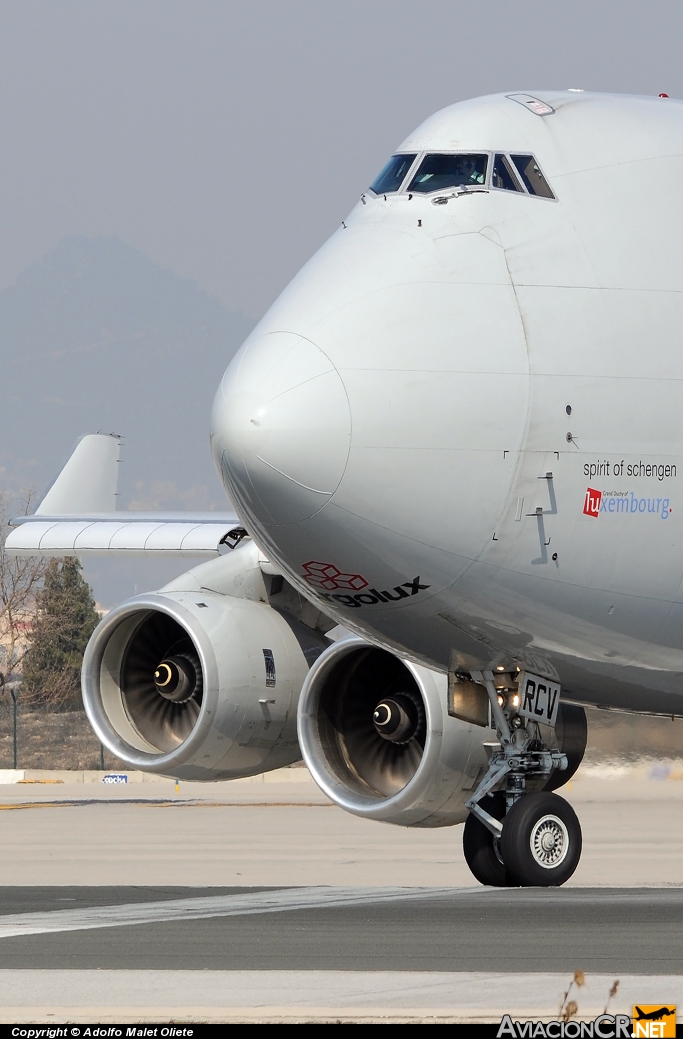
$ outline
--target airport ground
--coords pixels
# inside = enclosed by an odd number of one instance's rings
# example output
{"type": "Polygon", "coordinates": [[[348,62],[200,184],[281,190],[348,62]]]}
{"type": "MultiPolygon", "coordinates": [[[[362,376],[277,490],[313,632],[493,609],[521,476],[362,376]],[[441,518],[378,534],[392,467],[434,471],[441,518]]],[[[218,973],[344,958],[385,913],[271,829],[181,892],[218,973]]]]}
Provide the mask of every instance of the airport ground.
{"type": "Polygon", "coordinates": [[[576,969],[586,973],[586,985],[574,992],[582,1018],[602,1010],[614,980],[621,982],[609,1008],[627,1013],[633,1002],[683,1002],[683,763],[674,764],[582,770],[564,793],[577,809],[584,832],[584,856],[572,881],[561,890],[483,889],[470,876],[461,852],[461,827],[442,830],[404,829],[357,819],[331,805],[302,769],[290,769],[262,780],[208,785],[138,782],[115,786],[92,782],[17,783],[0,786],[0,861],[4,883],[0,891],[0,1021],[427,1021],[498,1020],[503,1012],[553,1017],[576,969]]]}

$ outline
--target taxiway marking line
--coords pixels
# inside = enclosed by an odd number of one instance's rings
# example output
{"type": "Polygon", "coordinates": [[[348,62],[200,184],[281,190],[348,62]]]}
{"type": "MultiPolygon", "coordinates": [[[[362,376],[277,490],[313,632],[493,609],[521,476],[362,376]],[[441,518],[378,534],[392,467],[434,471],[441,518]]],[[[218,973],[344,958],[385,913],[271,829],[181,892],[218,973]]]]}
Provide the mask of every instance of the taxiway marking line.
{"type": "Polygon", "coordinates": [[[90,907],[79,909],[5,915],[0,917],[0,939],[28,935],[210,918],[260,914],[295,910],[373,905],[404,900],[421,901],[457,894],[471,895],[475,888],[408,888],[398,887],[377,889],[307,887],[282,889],[232,895],[199,897],[162,901],[90,907]]]}

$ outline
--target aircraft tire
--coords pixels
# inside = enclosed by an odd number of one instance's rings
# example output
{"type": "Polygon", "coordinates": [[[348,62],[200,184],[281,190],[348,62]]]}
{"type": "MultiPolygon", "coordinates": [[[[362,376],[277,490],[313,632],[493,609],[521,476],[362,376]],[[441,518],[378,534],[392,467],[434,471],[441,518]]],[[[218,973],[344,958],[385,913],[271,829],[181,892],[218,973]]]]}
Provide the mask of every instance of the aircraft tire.
{"type": "Polygon", "coordinates": [[[501,853],[513,883],[522,886],[534,886],[545,887],[562,885],[572,876],[580,860],[582,845],[582,836],[579,821],[572,807],[561,797],[553,793],[543,792],[523,796],[515,803],[505,817],[501,842],[501,853]]]}
{"type": "MultiPolygon", "coordinates": [[[[509,886],[510,882],[506,868],[496,852],[493,834],[471,812],[464,825],[463,836],[463,851],[467,864],[475,878],[482,884],[486,886],[502,887],[509,886]]],[[[481,807],[496,819],[503,820],[505,813],[505,793],[499,792],[482,799],[481,807]]]]}

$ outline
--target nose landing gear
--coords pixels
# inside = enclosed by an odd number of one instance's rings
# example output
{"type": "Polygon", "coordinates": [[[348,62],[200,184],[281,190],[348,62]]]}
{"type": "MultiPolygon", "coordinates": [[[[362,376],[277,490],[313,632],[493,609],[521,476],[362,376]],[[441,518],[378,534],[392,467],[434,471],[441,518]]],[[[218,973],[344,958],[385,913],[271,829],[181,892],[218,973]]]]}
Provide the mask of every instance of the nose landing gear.
{"type": "Polygon", "coordinates": [[[541,745],[527,723],[496,689],[491,671],[473,674],[473,678],[487,688],[501,749],[491,756],[488,771],[467,805],[470,811],[463,833],[463,849],[467,863],[477,880],[489,886],[559,886],[567,881],[578,867],[582,846],[580,823],[571,805],[557,794],[545,791],[530,793],[526,791],[527,779],[549,777],[553,769],[567,769],[567,756],[541,745]],[[492,792],[504,778],[507,789],[492,792]]]}

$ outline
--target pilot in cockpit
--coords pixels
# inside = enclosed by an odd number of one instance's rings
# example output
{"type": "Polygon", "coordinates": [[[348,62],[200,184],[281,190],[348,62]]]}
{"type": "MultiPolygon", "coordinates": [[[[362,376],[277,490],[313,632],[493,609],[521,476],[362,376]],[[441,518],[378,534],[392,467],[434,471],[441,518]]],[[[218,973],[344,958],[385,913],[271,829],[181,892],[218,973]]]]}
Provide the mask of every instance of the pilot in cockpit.
{"type": "Polygon", "coordinates": [[[473,184],[483,184],[485,177],[485,167],[482,168],[481,163],[477,162],[478,156],[468,155],[462,155],[457,158],[454,174],[454,183],[464,185],[473,184]]]}
{"type": "Polygon", "coordinates": [[[445,153],[426,154],[408,187],[408,191],[430,192],[452,188],[481,186],[485,184],[488,158],[486,154],[445,153]]]}

